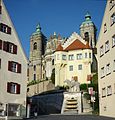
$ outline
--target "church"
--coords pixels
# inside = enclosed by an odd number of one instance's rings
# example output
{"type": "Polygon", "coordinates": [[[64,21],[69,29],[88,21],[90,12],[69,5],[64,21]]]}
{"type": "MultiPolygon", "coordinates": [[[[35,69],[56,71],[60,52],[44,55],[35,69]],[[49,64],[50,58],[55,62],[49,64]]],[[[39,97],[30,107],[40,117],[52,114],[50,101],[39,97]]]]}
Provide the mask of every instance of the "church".
{"type": "MultiPolygon", "coordinates": [[[[45,36],[41,31],[41,27],[40,24],[37,25],[36,30],[31,36],[30,39],[30,54],[28,66],[28,84],[34,82],[37,84],[31,89],[34,89],[32,95],[40,93],[38,89],[39,88],[40,90],[41,85],[39,84],[43,81],[51,82],[51,78],[52,74],[55,76],[54,85],[54,87],[61,86],[65,86],[67,85],[63,82],[66,80],[74,80],[79,82],[80,84],[85,83],[90,83],[91,77],[92,79],[92,74],[97,70],[96,65],[96,56],[95,58],[96,50],[96,34],[97,30],[95,24],[92,22],[91,17],[89,13],[85,14],[85,19],[80,26],[80,35],[74,31],[71,36],[67,38],[63,37],[62,37],[54,32],[54,34],[50,36],[48,40],[45,36]]],[[[45,84],[42,88],[46,87],[45,84]]],[[[44,90],[47,91],[47,88],[44,90]]]]}

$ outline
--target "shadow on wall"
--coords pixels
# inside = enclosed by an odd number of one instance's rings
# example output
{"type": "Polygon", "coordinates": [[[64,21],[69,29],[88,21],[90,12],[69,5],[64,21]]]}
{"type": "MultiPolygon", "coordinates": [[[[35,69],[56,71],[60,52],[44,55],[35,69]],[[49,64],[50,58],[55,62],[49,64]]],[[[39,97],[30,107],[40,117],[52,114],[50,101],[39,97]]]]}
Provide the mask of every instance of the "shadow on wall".
{"type": "Polygon", "coordinates": [[[45,115],[57,113],[61,113],[61,110],[63,102],[64,97],[63,92],[65,91],[61,90],[54,90],[50,91],[48,94],[48,92],[44,92],[35,96],[32,97],[32,102],[30,112],[30,116],[34,116],[34,113],[37,112],[37,115],[45,115]]]}

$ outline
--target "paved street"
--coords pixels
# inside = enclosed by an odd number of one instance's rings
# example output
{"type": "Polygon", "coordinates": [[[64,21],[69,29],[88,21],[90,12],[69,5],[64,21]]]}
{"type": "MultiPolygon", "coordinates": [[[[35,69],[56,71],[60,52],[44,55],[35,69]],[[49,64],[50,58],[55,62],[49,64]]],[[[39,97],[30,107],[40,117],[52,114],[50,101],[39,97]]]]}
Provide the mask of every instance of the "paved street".
{"type": "Polygon", "coordinates": [[[44,116],[40,116],[36,118],[26,119],[29,120],[115,120],[115,118],[104,117],[100,116],[86,115],[42,115],[44,116]]]}

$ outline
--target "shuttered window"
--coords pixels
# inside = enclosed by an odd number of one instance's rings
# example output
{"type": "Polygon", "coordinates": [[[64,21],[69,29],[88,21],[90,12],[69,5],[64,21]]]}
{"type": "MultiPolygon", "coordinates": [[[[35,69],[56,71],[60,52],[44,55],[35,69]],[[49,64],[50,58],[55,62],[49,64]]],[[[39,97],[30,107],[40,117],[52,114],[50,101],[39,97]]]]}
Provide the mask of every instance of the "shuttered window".
{"type": "Polygon", "coordinates": [[[16,45],[13,43],[6,41],[4,41],[3,44],[3,50],[10,53],[15,54],[17,54],[17,45],[16,45]]]}
{"type": "Polygon", "coordinates": [[[21,64],[18,63],[13,61],[8,61],[8,70],[12,72],[19,73],[21,73],[21,64]]]}
{"type": "Polygon", "coordinates": [[[0,31],[6,33],[7,34],[11,34],[11,27],[9,27],[9,26],[2,23],[0,23],[0,31]]]}
{"type": "Polygon", "coordinates": [[[11,82],[8,82],[7,85],[7,92],[9,93],[16,94],[20,94],[20,84],[11,82]]]}

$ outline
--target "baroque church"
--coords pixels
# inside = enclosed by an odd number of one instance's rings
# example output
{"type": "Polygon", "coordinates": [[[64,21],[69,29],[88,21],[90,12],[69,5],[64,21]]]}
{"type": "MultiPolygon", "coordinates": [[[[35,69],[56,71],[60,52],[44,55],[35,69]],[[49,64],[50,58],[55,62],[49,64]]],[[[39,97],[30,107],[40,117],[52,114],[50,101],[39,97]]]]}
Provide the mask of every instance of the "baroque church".
{"type": "MultiPolygon", "coordinates": [[[[38,25],[35,32],[31,35],[30,40],[30,54],[28,66],[28,84],[32,81],[37,81],[38,83],[42,81],[51,81],[51,76],[54,71],[55,75],[55,87],[58,86],[64,86],[64,81],[68,79],[71,80],[73,79],[78,81],[80,84],[83,83],[87,83],[91,80],[92,73],[96,71],[96,60],[95,56],[96,52],[96,32],[97,30],[95,24],[92,22],[91,17],[89,13],[88,12],[85,16],[85,20],[80,26],[80,35],[79,35],[75,32],[68,38],[64,38],[59,35],[58,35],[54,32],[55,33],[49,37],[51,38],[47,39],[41,31],[41,28],[39,24],[38,25]]],[[[38,93],[40,93],[36,91],[33,95],[38,93]]]]}

